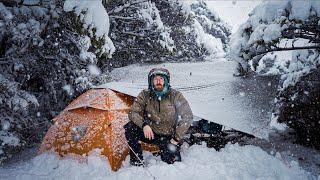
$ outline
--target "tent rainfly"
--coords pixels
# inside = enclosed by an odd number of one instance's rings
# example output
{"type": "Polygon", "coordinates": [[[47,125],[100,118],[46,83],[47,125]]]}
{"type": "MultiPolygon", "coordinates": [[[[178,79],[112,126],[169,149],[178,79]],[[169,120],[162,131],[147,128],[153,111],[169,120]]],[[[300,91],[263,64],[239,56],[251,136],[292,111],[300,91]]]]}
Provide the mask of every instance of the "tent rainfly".
{"type": "MultiPolygon", "coordinates": [[[[62,157],[69,156],[73,156],[81,158],[85,158],[89,153],[95,149],[101,149],[101,155],[107,157],[110,165],[111,169],[115,171],[119,169],[128,154],[129,150],[125,137],[123,127],[128,121],[128,112],[134,101],[134,97],[105,88],[103,89],[91,89],[80,96],[68,105],[58,116],[53,119],[54,124],[49,129],[40,147],[39,152],[40,153],[52,151],[62,157]]],[[[158,151],[157,147],[153,145],[142,144],[143,150],[154,151],[158,151]]]]}

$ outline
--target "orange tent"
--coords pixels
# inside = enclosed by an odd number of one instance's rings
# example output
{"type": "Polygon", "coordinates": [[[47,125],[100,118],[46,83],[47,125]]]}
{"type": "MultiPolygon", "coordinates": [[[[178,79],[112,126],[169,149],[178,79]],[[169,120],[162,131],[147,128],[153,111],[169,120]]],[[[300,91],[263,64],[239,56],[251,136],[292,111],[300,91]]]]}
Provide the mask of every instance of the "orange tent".
{"type": "MultiPolygon", "coordinates": [[[[100,153],[108,158],[112,170],[117,171],[121,166],[122,162],[128,154],[129,150],[126,141],[123,127],[128,121],[128,112],[134,100],[134,97],[130,96],[107,89],[91,89],[77,98],[61,112],[58,116],[53,119],[54,124],[49,129],[40,147],[39,152],[40,153],[47,151],[53,151],[57,153],[62,157],[69,155],[87,156],[89,152],[97,148],[102,150],[100,153]]],[[[144,144],[143,145],[144,150],[157,151],[157,147],[144,144]]]]}

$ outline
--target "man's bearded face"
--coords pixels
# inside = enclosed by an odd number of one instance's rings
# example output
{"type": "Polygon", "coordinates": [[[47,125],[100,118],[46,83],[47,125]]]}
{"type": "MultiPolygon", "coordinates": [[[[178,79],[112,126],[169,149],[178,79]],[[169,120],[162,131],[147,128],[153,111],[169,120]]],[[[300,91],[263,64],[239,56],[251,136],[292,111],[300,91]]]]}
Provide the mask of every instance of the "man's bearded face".
{"type": "Polygon", "coordinates": [[[162,91],[164,87],[164,78],[162,76],[156,75],[153,79],[153,83],[156,91],[162,91]]]}

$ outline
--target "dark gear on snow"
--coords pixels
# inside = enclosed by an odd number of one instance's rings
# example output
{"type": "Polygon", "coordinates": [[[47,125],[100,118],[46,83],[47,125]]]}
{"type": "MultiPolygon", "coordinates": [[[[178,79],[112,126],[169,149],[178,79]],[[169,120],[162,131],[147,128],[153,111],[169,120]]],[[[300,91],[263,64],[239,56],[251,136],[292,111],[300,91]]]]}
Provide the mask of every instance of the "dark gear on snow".
{"type": "Polygon", "coordinates": [[[138,142],[141,141],[152,144],[158,145],[160,152],[161,160],[169,164],[171,164],[175,162],[176,161],[181,161],[180,148],[179,150],[180,147],[170,143],[170,141],[172,137],[164,135],[154,134],[154,139],[150,140],[144,137],[144,134],[142,129],[131,121],[124,126],[125,131],[125,135],[129,145],[131,147],[130,154],[130,164],[133,165],[138,166],[143,165],[143,157],[142,153],[141,144],[138,142]]]}

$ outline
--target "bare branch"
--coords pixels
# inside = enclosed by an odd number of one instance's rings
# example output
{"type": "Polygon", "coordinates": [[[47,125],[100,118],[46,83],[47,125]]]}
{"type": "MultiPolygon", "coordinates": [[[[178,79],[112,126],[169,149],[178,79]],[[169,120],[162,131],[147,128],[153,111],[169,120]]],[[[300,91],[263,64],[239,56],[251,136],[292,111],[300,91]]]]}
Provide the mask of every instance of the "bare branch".
{"type": "Polygon", "coordinates": [[[297,50],[310,49],[320,49],[320,46],[306,46],[302,47],[297,47],[283,48],[271,49],[263,52],[257,53],[257,54],[252,57],[254,57],[265,54],[270,52],[283,51],[297,50]]]}
{"type": "Polygon", "coordinates": [[[135,20],[138,18],[130,17],[118,16],[114,15],[110,15],[109,18],[114,19],[118,19],[131,20],[135,20]]]}
{"type": "Polygon", "coordinates": [[[142,34],[131,32],[120,31],[122,32],[120,33],[131,35],[140,37],[144,37],[144,35],[142,34]]]}
{"type": "Polygon", "coordinates": [[[290,35],[286,34],[283,33],[283,37],[286,38],[291,39],[296,38],[294,39],[300,38],[309,40],[309,41],[314,43],[318,43],[320,42],[320,38],[316,36],[312,35],[304,34],[306,33],[291,34],[290,35]]]}
{"type": "Polygon", "coordinates": [[[130,3],[121,5],[114,8],[108,12],[109,15],[113,13],[117,13],[124,10],[125,9],[137,4],[142,3],[149,1],[150,0],[140,0],[130,3]]]}
{"type": "Polygon", "coordinates": [[[0,61],[0,65],[9,64],[11,62],[4,61],[0,61]]]}
{"type": "Polygon", "coordinates": [[[18,3],[16,1],[12,0],[4,0],[0,1],[6,6],[9,7],[13,7],[18,5],[18,3]]]}

